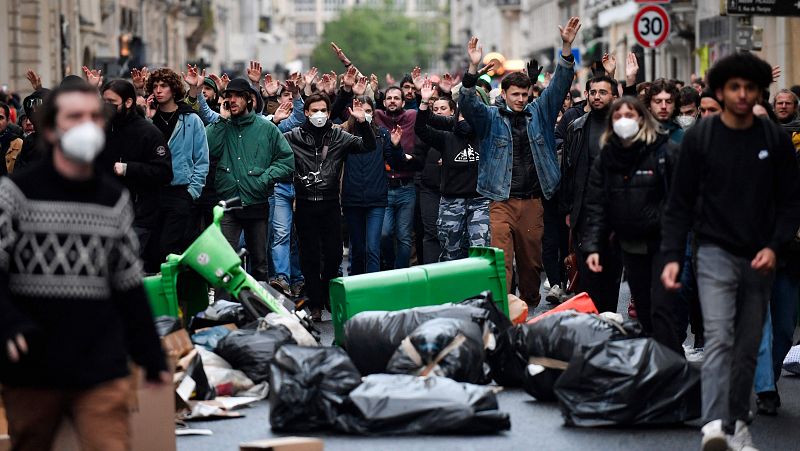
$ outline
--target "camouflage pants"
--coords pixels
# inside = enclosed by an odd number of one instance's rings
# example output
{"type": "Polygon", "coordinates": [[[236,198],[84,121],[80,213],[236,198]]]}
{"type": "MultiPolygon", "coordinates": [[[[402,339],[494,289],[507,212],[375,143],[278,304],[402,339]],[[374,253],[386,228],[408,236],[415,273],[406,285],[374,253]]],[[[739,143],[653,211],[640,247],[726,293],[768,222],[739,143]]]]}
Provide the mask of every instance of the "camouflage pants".
{"type": "Polygon", "coordinates": [[[489,199],[484,197],[470,198],[456,198],[442,196],[439,205],[439,217],[437,222],[438,236],[442,250],[440,261],[449,261],[468,257],[468,249],[473,246],[489,246],[491,242],[490,233],[489,199]]]}

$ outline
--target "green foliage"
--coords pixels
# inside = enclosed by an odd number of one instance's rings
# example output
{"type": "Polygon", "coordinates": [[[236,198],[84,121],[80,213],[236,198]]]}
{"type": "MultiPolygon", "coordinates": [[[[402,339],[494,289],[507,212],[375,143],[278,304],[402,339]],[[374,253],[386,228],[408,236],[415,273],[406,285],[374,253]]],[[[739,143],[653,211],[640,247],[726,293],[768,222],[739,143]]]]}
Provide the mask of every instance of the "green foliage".
{"type": "Polygon", "coordinates": [[[374,72],[382,82],[386,73],[393,74],[399,81],[399,76],[410,71],[415,65],[424,66],[432,55],[425,38],[421,35],[415,22],[405,17],[402,13],[387,6],[377,7],[359,7],[344,11],[337,20],[327,23],[319,44],[315,48],[311,56],[311,64],[323,72],[334,71],[341,74],[344,70],[335,53],[331,50],[330,43],[335,42],[359,70],[366,75],[374,72]]]}

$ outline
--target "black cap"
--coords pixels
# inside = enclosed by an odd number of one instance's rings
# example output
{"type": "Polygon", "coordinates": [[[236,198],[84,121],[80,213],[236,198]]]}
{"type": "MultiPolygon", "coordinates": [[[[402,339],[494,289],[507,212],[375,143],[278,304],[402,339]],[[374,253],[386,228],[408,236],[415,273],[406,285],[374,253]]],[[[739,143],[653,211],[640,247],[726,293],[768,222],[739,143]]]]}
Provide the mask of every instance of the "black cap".
{"type": "Polygon", "coordinates": [[[249,81],[243,78],[236,78],[231,80],[223,92],[223,96],[227,92],[246,92],[250,93],[257,94],[257,91],[250,85],[249,81]]]}

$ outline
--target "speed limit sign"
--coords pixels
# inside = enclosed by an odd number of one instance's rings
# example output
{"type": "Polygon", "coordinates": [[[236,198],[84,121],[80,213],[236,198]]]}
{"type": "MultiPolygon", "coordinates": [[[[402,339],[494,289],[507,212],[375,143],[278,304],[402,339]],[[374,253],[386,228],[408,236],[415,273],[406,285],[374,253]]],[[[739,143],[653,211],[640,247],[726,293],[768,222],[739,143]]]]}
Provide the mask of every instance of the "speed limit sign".
{"type": "Polygon", "coordinates": [[[661,45],[669,35],[670,25],[669,17],[666,11],[661,6],[653,5],[649,5],[640,9],[634,20],[634,34],[637,40],[642,46],[650,48],[655,48],[661,45]]]}

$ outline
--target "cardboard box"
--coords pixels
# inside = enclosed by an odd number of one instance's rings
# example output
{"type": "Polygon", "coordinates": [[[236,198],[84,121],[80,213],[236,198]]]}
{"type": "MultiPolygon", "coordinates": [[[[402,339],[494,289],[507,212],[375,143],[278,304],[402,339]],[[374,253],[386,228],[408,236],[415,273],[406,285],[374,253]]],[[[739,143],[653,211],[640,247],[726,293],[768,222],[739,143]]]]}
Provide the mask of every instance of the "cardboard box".
{"type": "MultiPolygon", "coordinates": [[[[172,384],[166,384],[155,387],[150,387],[145,384],[143,371],[135,370],[132,375],[135,381],[135,389],[131,404],[131,451],[176,451],[176,445],[174,407],[174,400],[175,394],[172,384]]],[[[64,420],[54,442],[53,451],[81,451],[76,433],[70,421],[64,420]]]]}
{"type": "Polygon", "coordinates": [[[194,346],[187,331],[185,329],[181,329],[162,337],[162,346],[169,360],[173,365],[177,363],[178,360],[186,355],[194,349],[194,346]]]}
{"type": "Polygon", "coordinates": [[[275,451],[323,451],[324,447],[323,441],[315,438],[295,437],[278,438],[259,440],[240,444],[240,451],[262,451],[266,450],[275,451]]]}

